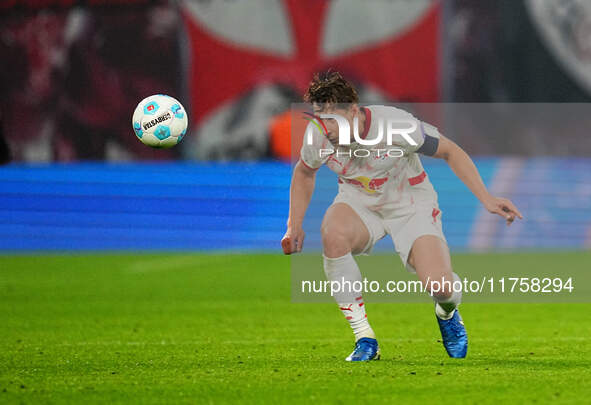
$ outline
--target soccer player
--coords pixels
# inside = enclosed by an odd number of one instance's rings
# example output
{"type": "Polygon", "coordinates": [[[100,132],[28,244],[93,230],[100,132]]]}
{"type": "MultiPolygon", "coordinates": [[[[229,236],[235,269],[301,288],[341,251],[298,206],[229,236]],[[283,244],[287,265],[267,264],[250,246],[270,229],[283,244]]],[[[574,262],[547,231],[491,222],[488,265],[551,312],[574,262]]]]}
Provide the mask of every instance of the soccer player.
{"type": "MultiPolygon", "coordinates": [[[[521,213],[510,200],[489,194],[471,158],[456,144],[439,133],[436,128],[415,118],[409,113],[397,108],[378,105],[359,107],[356,89],[337,72],[331,72],[321,76],[316,75],[305,93],[304,100],[312,105],[316,122],[310,123],[313,134],[310,144],[305,138],[291,181],[289,214],[286,232],[281,242],[285,254],[301,252],[305,236],[302,223],[314,189],[316,170],[324,164],[338,175],[339,191],[332,204],[326,211],[321,227],[324,270],[328,280],[337,282],[348,281],[361,281],[361,274],[353,255],[369,253],[376,242],[388,234],[392,237],[396,250],[407,270],[415,273],[433,297],[436,317],[441,332],[443,344],[450,357],[461,358],[466,357],[468,342],[465,327],[457,308],[461,301],[461,292],[453,288],[452,283],[460,278],[452,270],[449,251],[442,229],[442,214],[438,206],[436,193],[423,168],[419,155],[425,155],[443,159],[490,213],[501,215],[509,226],[521,213]],[[393,135],[393,143],[400,153],[384,153],[394,147],[387,144],[386,129],[379,127],[389,120],[416,122],[415,131],[393,135]],[[336,118],[318,119],[320,113],[336,114],[347,119],[350,127],[350,142],[339,142],[338,122],[336,118]],[[354,135],[366,142],[382,137],[382,141],[372,146],[364,146],[354,135]],[[431,289],[433,282],[439,282],[443,288],[431,289]]],[[[377,340],[368,320],[362,296],[344,288],[342,292],[335,294],[336,301],[352,328],[356,343],[353,352],[347,357],[346,361],[366,361],[380,358],[380,352],[377,340]]]]}

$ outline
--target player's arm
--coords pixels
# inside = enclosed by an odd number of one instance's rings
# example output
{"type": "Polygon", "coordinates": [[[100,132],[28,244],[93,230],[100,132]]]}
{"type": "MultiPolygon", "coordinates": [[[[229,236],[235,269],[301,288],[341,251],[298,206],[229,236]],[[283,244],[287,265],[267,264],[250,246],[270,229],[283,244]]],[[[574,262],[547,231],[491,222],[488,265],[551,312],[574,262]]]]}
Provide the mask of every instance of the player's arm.
{"type": "Polygon", "coordinates": [[[467,153],[460,147],[452,141],[440,134],[440,137],[436,151],[433,156],[445,160],[452,170],[481,202],[489,212],[500,215],[506,219],[508,226],[512,223],[516,217],[523,218],[523,216],[511,201],[507,199],[493,196],[489,193],[481,178],[475,165],[467,153]]]}
{"type": "Polygon", "coordinates": [[[308,167],[299,160],[294,169],[290,190],[290,203],[289,214],[287,224],[287,230],[281,242],[284,253],[288,255],[292,253],[301,252],[305,235],[302,226],[304,217],[314,191],[315,183],[316,170],[308,167]]]}

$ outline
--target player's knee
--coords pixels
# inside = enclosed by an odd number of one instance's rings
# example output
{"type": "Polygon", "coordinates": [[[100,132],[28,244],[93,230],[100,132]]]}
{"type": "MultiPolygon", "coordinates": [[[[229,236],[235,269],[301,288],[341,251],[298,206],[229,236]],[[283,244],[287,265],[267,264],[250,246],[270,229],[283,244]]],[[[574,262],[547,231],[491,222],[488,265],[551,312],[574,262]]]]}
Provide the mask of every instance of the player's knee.
{"type": "Polygon", "coordinates": [[[322,241],[324,254],[328,257],[340,257],[350,252],[351,252],[351,246],[350,239],[347,235],[344,229],[338,226],[331,226],[323,225],[321,229],[322,241]]]}
{"type": "Polygon", "coordinates": [[[436,301],[444,301],[448,300],[452,297],[454,290],[454,281],[453,277],[445,277],[430,279],[427,282],[427,289],[436,301]]]}

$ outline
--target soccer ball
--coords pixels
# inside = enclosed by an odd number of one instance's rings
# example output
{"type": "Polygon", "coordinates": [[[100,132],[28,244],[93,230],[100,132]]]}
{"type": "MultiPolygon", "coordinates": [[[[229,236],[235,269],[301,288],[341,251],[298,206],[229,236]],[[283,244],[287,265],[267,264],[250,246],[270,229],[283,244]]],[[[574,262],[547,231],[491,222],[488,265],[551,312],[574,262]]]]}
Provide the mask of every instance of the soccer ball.
{"type": "Polygon", "coordinates": [[[188,124],[188,120],[186,112],[182,105],[175,98],[162,94],[158,94],[146,98],[139,103],[134,112],[132,119],[132,123],[135,134],[141,142],[151,147],[158,148],[169,148],[179,143],[185,135],[188,124]]]}

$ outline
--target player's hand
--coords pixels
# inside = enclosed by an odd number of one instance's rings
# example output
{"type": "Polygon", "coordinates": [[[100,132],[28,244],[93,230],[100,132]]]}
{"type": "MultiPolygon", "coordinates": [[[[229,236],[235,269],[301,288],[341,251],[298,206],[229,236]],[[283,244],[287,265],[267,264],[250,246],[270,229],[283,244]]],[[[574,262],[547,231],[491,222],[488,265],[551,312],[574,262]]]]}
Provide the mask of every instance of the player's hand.
{"type": "Polygon", "coordinates": [[[505,198],[495,197],[491,197],[484,205],[489,212],[495,214],[502,216],[506,220],[508,227],[514,221],[516,217],[523,219],[522,215],[513,203],[509,200],[505,198]]]}
{"type": "Polygon", "coordinates": [[[301,227],[297,227],[293,228],[289,226],[287,230],[281,241],[281,244],[284,254],[289,255],[293,253],[301,252],[303,247],[303,242],[305,237],[305,233],[301,227]]]}

